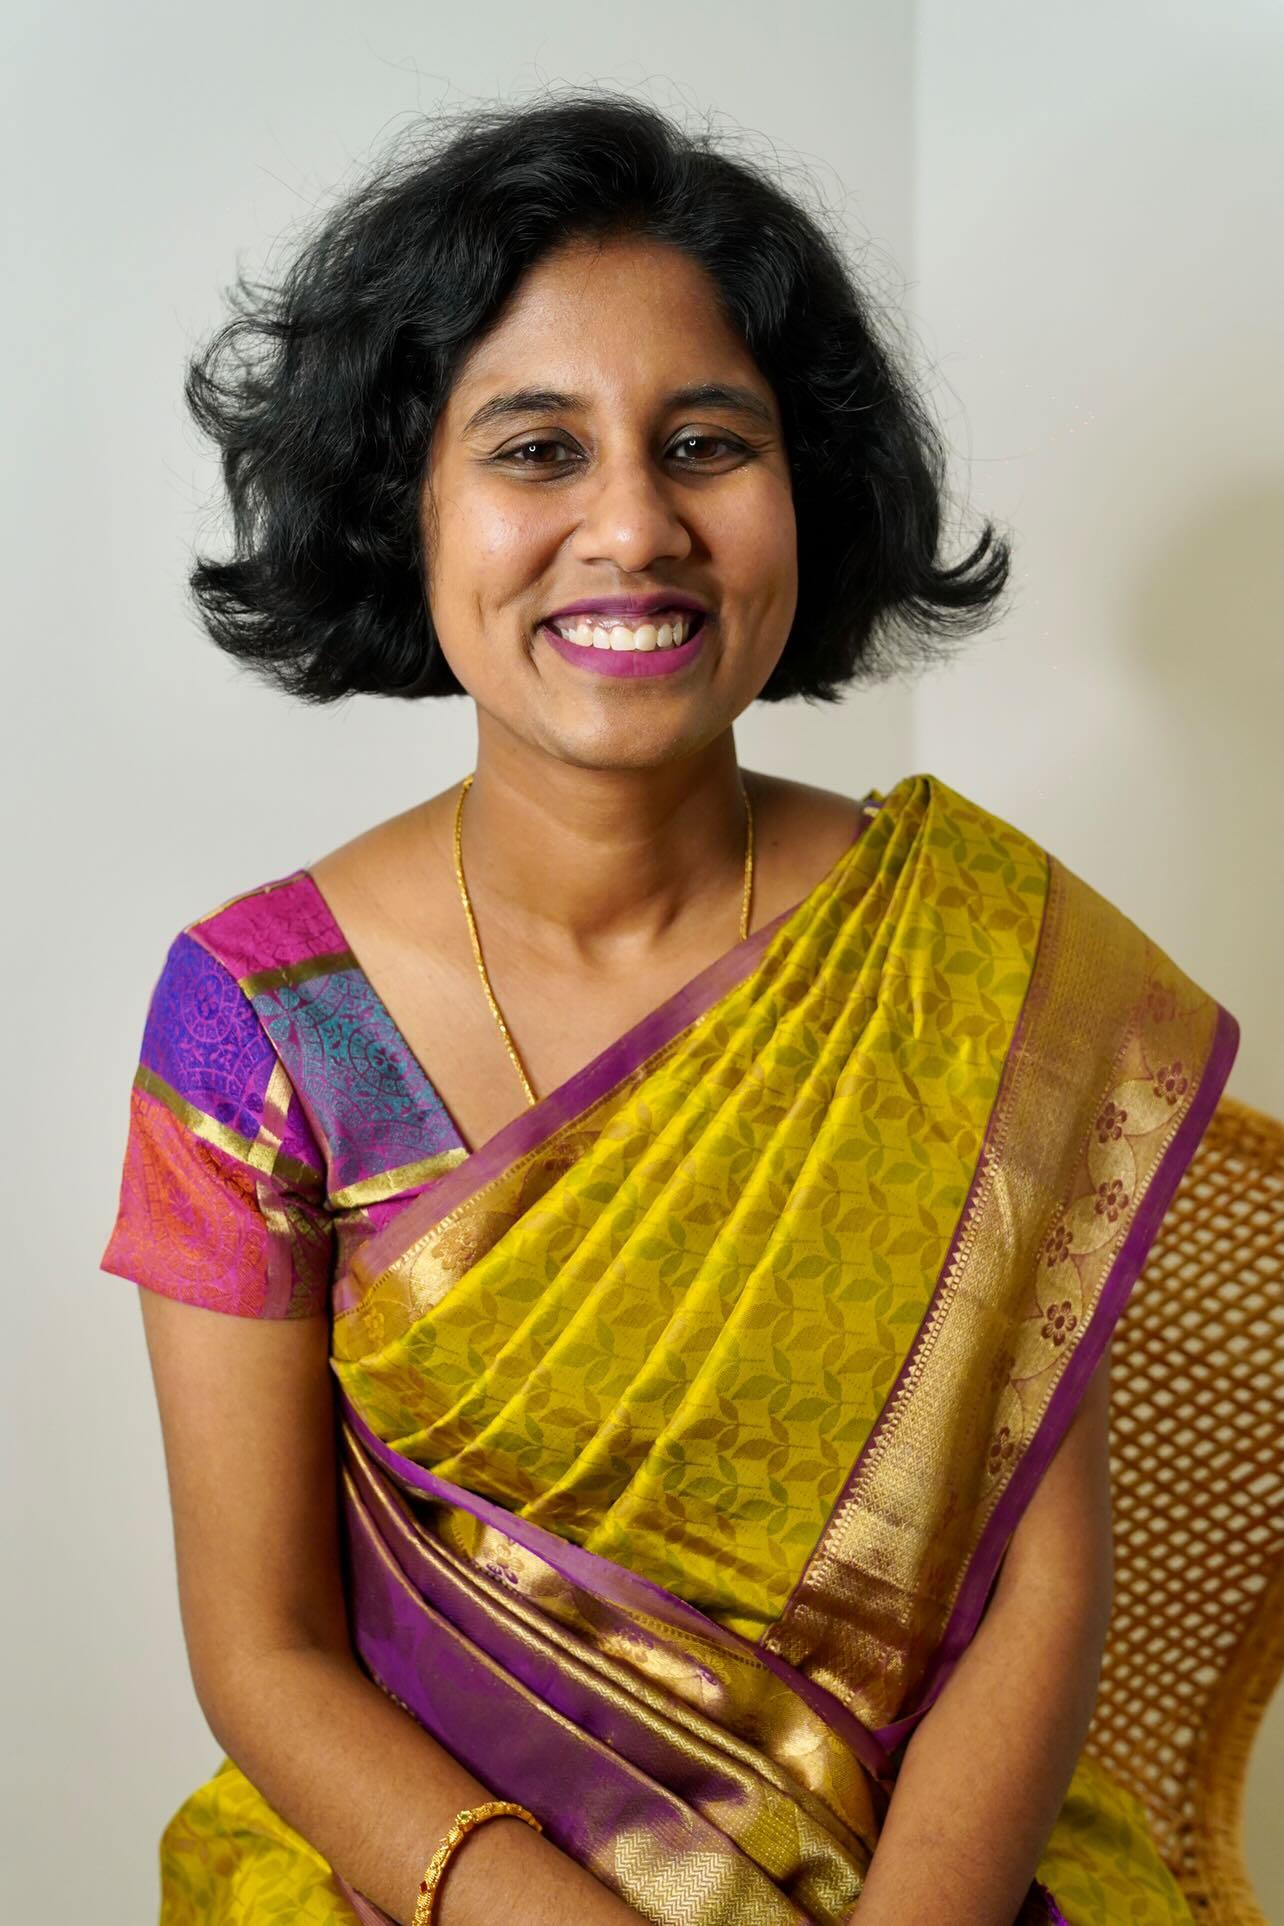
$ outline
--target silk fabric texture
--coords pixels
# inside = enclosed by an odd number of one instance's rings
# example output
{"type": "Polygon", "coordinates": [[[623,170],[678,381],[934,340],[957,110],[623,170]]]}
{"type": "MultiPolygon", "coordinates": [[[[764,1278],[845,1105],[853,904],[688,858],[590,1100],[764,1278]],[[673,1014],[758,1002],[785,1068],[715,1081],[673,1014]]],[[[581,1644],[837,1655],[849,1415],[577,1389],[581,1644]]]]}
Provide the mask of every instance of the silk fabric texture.
{"type": "MultiPolygon", "coordinates": [[[[842,1920],[857,1904],[904,1746],[975,1633],[1012,1531],[1061,1439],[1230,1070],[1235,1021],[1118,911],[1029,838],[928,775],[869,798],[858,838],[801,904],[727,953],[563,1086],[477,1149],[329,1185],[326,1207],[342,1215],[330,1290],[351,1633],[368,1674],[489,1787],[536,1810],[550,1836],[650,1920],[710,1925],[842,1920]]],[[[379,1918],[227,1763],[172,1820],[162,1843],[164,1921],[379,1918]]],[[[1084,1758],[1040,1869],[1021,1918],[1170,1922],[1190,1918],[1129,1797],[1084,1758]]],[[[278,1008],[324,977],[325,953],[236,974],[271,1037],[278,1008]]],[[[193,1106],[145,1063],[140,1075],[154,1111],[191,1132],[193,1106]]],[[[137,1276],[124,1207],[110,1267],[137,1276]]],[[[288,1159],[289,1103],[280,1091],[270,1157],[288,1159]]]]}

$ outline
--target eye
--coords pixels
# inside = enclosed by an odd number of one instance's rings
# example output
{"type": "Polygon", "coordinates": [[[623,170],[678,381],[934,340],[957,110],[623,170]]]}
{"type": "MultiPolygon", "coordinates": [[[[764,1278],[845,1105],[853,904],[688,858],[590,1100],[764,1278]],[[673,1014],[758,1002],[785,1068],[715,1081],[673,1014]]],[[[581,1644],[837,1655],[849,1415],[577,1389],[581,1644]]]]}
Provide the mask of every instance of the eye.
{"type": "Polygon", "coordinates": [[[513,462],[519,466],[549,468],[565,465],[556,461],[540,460],[537,455],[532,458],[530,451],[551,450],[561,450],[568,454],[572,452],[565,443],[543,438],[530,438],[501,452],[495,459],[500,462],[513,462]]]}
{"type": "MultiPolygon", "coordinates": [[[[732,454],[745,452],[741,443],[732,438],[693,431],[680,437],[672,446],[671,453],[680,448],[695,446],[711,447],[732,454]]],[[[703,460],[691,459],[681,461],[679,465],[699,466],[706,465],[710,459],[718,459],[718,456],[707,457],[703,460]]]]}
{"type": "MultiPolygon", "coordinates": [[[[499,465],[510,465],[551,473],[562,467],[574,465],[578,458],[577,450],[563,441],[542,437],[530,437],[499,452],[491,459],[499,465]],[[566,459],[559,459],[559,451],[566,459]]],[[[736,438],[691,430],[670,444],[669,454],[679,466],[700,467],[723,461],[730,457],[745,457],[751,452],[736,438]]]]}

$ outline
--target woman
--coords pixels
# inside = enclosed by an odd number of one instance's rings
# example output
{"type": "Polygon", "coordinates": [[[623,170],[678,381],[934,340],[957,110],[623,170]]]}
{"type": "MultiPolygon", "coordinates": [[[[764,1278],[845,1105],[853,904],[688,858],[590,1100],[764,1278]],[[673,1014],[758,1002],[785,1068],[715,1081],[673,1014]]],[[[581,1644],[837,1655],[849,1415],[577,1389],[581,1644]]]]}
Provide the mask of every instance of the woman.
{"type": "Polygon", "coordinates": [[[942,452],[827,238],[778,187],[635,103],[597,94],[474,116],[347,199],[193,365],[188,397],[222,450],[237,546],[192,581],[219,644],[305,698],[468,693],[478,713],[475,776],[189,925],[171,948],[147,1018],[110,1271],[139,1283],[167,1450],[185,1631],[199,1700],[228,1758],[172,1819],[162,1842],[163,1921],[791,1922],[1188,1920],[1134,1806],[1081,1756],[1109,1608],[1108,1355],[1112,1325],[1230,1069],[1235,1022],[1122,915],[1021,832],[927,774],[849,797],[739,769],[732,726],[754,698],[827,697],[895,660],[887,636],[926,643],[976,626],[1001,593],[1008,556],[989,528],[962,562],[939,557],[942,452]]]}

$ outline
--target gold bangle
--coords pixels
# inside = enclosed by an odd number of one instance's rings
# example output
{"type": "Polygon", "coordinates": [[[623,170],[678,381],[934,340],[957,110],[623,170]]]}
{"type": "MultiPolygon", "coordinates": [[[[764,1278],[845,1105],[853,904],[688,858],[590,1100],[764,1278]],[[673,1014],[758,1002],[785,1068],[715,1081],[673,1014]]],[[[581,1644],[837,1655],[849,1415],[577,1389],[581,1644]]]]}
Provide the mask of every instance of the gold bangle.
{"type": "Polygon", "coordinates": [[[544,1831],[541,1822],[524,1806],[512,1802],[493,1800],[472,1808],[462,1809],[457,1815],[429,1862],[419,1886],[412,1926],[432,1926],[436,1896],[449,1861],[469,1832],[490,1819],[507,1816],[518,1818],[538,1832],[544,1831]]]}

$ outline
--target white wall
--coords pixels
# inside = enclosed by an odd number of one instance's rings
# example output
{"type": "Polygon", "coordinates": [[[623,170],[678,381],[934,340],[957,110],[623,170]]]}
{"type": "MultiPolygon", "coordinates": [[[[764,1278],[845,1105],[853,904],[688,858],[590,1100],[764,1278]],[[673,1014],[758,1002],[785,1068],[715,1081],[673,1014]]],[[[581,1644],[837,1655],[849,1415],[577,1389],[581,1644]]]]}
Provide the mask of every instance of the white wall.
{"type": "MultiPolygon", "coordinates": [[[[335,713],[304,712],[238,676],[199,635],[185,609],[181,583],[213,477],[181,411],[183,356],[219,318],[218,292],[242,255],[250,266],[404,116],[476,95],[516,98],[547,82],[598,81],[643,91],[670,110],[711,108],[818,167],[821,185],[909,271],[912,14],[899,4],[777,6],[650,0],[643,13],[557,0],[456,9],[388,0],[154,5],[12,0],[4,11],[6,294],[0,313],[9,392],[3,505],[6,711],[18,728],[0,767],[9,796],[8,1085],[9,1276],[2,1407],[9,1448],[4,1539],[13,1577],[0,1591],[0,1639],[10,1676],[2,1806],[15,1838],[4,1855],[6,1917],[86,1903],[107,1926],[154,1917],[157,1837],[168,1815],[218,1758],[192,1696],[181,1645],[157,1423],[133,1288],[95,1272],[113,1212],[126,1105],[147,994],[171,937],[183,923],[242,888],[282,873],[463,773],[472,759],[465,706],[356,703],[335,713]]],[[[908,694],[895,687],[833,709],[773,708],[739,730],[745,761],[861,793],[911,767],[908,694]]]]}
{"type": "MultiPolygon", "coordinates": [[[[975,494],[1016,530],[1017,578],[1012,614],[994,638],[915,692],[915,760],[1027,828],[1135,919],[1240,1018],[1243,1039],[1230,1090],[1245,1101],[1284,1115],[1284,1039],[1279,992],[1284,916],[1280,853],[1284,816],[1284,578],[1279,567],[1284,523],[1284,253],[1279,246],[1279,186],[1284,170],[1284,6],[1240,1],[1137,0],[1034,7],[1011,0],[923,0],[918,9],[915,230],[918,320],[975,494]]],[[[1272,1922],[1284,1923],[1284,1698],[1277,1698],[1252,1762],[1246,1832],[1249,1864],[1272,1922]]]]}

